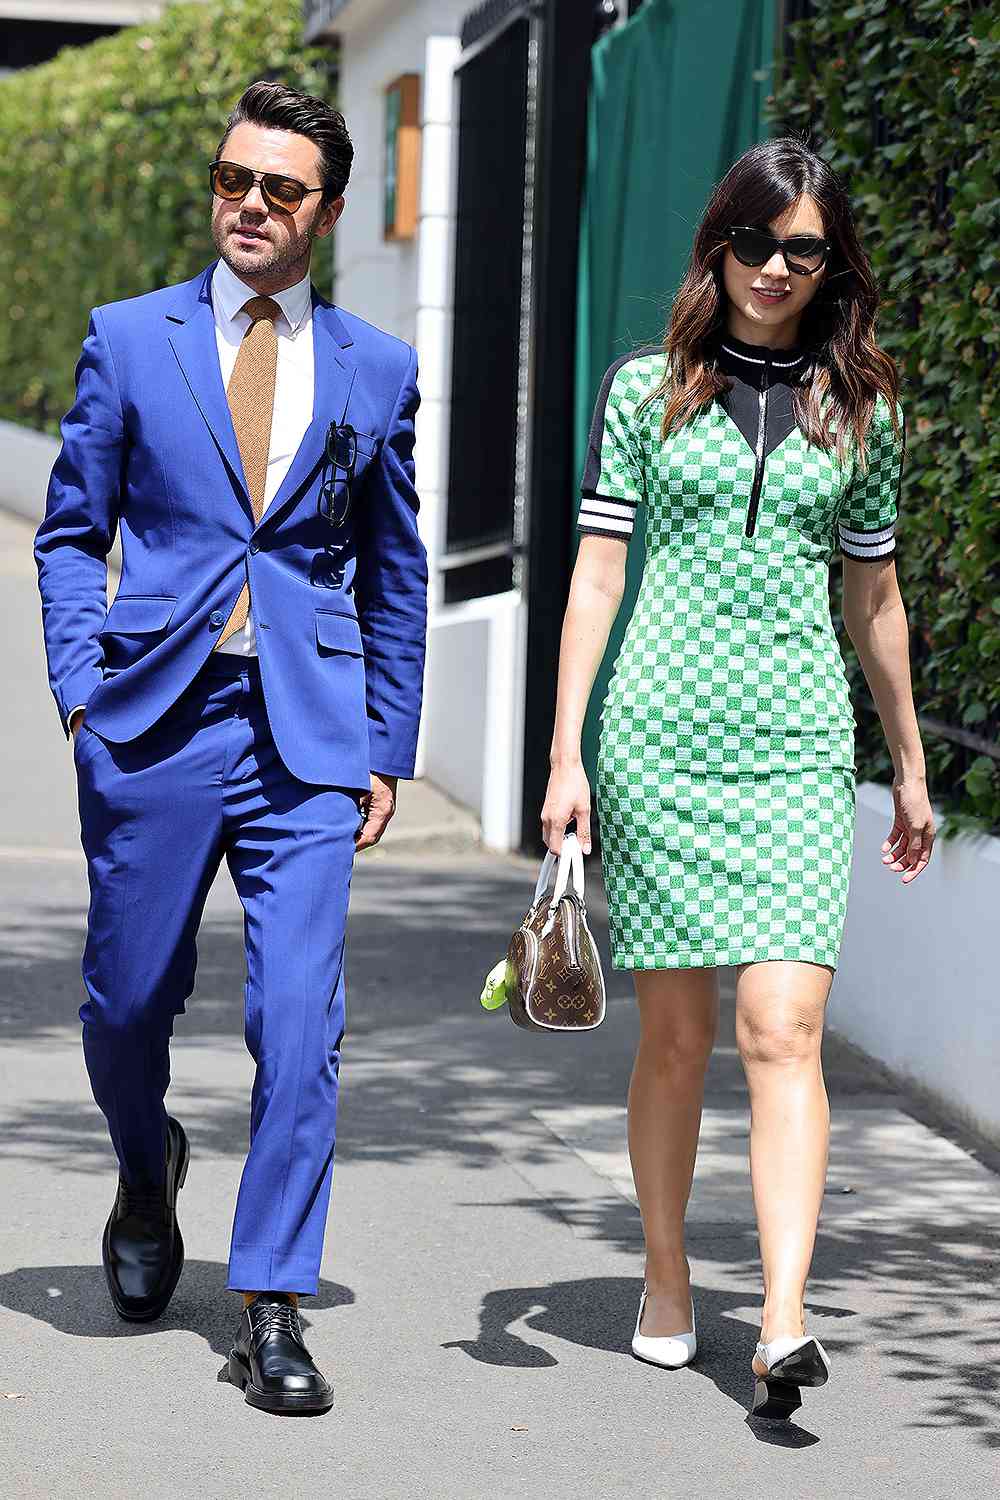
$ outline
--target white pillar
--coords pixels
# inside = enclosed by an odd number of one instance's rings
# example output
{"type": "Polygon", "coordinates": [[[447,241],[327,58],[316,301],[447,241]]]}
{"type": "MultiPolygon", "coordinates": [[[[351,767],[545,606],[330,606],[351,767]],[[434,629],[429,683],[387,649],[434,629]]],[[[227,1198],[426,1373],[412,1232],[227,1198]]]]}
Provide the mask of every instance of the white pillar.
{"type": "MultiPolygon", "coordinates": [[[[455,225],[454,167],[456,138],[454,70],[460,55],[460,41],[455,36],[431,36],[426,40],[421,105],[421,174],[417,248],[418,258],[416,332],[421,400],[416,421],[417,482],[421,505],[420,531],[428,552],[429,582],[428,607],[431,624],[441,603],[440,559],[444,550],[446,516],[455,225]]],[[[434,668],[433,628],[429,628],[425,703],[431,703],[430,683],[434,668]]],[[[425,774],[426,719],[418,742],[416,775],[425,774]]]]}

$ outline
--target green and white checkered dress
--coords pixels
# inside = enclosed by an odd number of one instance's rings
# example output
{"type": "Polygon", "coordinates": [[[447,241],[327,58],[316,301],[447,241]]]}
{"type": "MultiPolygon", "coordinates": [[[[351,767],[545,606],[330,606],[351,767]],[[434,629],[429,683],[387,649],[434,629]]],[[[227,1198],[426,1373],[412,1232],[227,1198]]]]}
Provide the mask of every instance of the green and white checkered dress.
{"type": "Polygon", "coordinates": [[[760,459],[725,408],[717,402],[664,442],[660,435],[663,398],[640,405],[662,379],[664,354],[646,352],[611,367],[597,405],[579,529],[628,538],[638,505],[645,505],[646,555],[641,587],[603,707],[596,790],[614,967],[636,969],[729,965],[767,959],[800,959],[836,967],[843,929],[855,822],[854,716],[829,604],[829,564],[835,552],[868,558],[892,555],[902,457],[885,402],[879,397],[868,442],[869,470],[809,446],[796,425],[764,459],[756,513],[748,536],[748,503],[760,459]]]}

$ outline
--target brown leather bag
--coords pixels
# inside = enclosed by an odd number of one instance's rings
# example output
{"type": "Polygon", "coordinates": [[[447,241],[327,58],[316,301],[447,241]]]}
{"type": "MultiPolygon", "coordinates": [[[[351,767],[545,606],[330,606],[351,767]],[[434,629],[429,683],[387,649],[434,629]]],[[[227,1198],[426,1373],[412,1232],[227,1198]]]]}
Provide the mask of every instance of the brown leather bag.
{"type": "Polygon", "coordinates": [[[514,1023],[526,1029],[555,1032],[591,1031],[603,1021],[606,1009],[605,985],[597,948],[587,922],[584,894],[583,857],[576,833],[565,834],[559,859],[547,852],[538,880],[532,905],[509,943],[508,959],[514,982],[508,982],[509,1012],[514,1023]],[[551,897],[546,892],[554,869],[557,874],[551,897]]]}

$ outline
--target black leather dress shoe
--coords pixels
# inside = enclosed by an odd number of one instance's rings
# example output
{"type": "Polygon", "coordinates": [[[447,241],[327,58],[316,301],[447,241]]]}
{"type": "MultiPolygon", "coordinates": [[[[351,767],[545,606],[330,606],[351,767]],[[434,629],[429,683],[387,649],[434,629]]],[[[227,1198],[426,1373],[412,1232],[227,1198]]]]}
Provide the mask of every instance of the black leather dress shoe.
{"type": "Polygon", "coordinates": [[[189,1156],[187,1137],[178,1121],[168,1116],[165,1182],[151,1189],[129,1184],[119,1175],[118,1193],[103,1234],[102,1253],[104,1268],[113,1306],[123,1320],[139,1322],[150,1321],[160,1316],[168,1304],[183,1268],[184,1247],[176,1216],[176,1197],[186,1178],[189,1156]]]}
{"type": "Polygon", "coordinates": [[[333,1390],[314,1364],[305,1345],[296,1307],[287,1293],[267,1291],[260,1294],[244,1309],[228,1364],[230,1382],[244,1391],[247,1403],[264,1410],[279,1413],[320,1412],[328,1410],[333,1402],[333,1390]]]}

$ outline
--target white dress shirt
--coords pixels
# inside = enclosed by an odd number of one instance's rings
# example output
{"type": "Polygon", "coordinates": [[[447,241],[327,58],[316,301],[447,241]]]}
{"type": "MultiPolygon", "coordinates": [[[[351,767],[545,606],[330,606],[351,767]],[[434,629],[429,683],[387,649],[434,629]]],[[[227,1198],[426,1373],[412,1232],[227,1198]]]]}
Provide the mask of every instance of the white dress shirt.
{"type": "MultiPolygon", "coordinates": [[[[308,274],[290,288],[271,294],[282,310],[282,316],[275,319],[277,339],[277,364],[275,393],[264,496],[265,512],[281,483],[312,419],[314,396],[314,354],[312,320],[311,282],[308,274]]],[[[239,346],[252,320],[242,309],[247,300],[259,294],[236,275],[221,257],[214,269],[211,286],[218,353],[224,387],[228,387],[239,346]]],[[[257,655],[251,602],[246,624],[215,649],[220,652],[249,656],[257,655]]]]}

